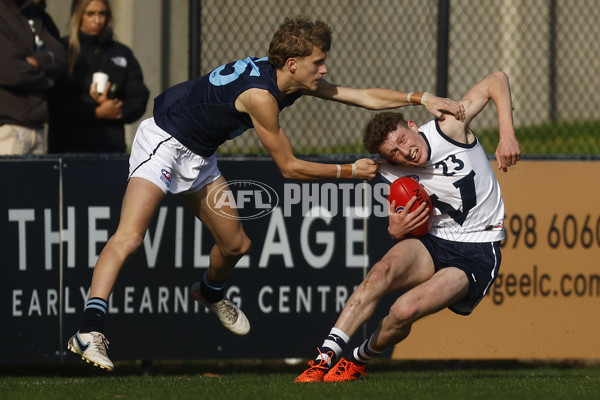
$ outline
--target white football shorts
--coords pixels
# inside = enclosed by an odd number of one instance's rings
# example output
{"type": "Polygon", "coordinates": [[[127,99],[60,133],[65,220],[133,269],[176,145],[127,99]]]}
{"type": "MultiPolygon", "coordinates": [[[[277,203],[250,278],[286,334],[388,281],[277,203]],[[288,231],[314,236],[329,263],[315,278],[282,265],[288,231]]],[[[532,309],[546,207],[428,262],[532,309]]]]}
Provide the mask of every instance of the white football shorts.
{"type": "Polygon", "coordinates": [[[136,177],[143,178],[153,183],[166,193],[181,194],[188,194],[193,193],[217,179],[221,174],[218,168],[215,155],[205,158],[194,153],[166,132],[156,125],[153,118],[148,118],[140,123],[134,138],[129,159],[129,179],[136,177]]]}

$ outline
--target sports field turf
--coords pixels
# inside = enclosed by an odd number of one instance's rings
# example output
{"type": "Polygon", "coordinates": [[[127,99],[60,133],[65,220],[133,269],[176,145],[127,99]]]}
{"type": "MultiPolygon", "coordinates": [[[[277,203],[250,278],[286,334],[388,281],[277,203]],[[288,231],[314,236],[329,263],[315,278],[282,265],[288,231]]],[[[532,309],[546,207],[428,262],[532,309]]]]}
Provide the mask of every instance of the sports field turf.
{"type": "Polygon", "coordinates": [[[312,400],[327,399],[437,399],[485,400],[502,399],[512,400],[527,399],[600,399],[600,366],[586,367],[579,366],[506,363],[484,364],[463,363],[455,364],[408,363],[383,361],[372,365],[369,378],[361,381],[340,383],[294,384],[292,379],[303,369],[302,365],[293,367],[280,363],[228,363],[220,362],[195,364],[191,363],[160,363],[155,366],[152,376],[143,376],[141,368],[134,365],[120,367],[112,374],[83,365],[45,367],[32,370],[24,367],[4,367],[0,369],[0,399],[62,399],[175,399],[179,400],[192,399],[308,399],[312,400]]]}

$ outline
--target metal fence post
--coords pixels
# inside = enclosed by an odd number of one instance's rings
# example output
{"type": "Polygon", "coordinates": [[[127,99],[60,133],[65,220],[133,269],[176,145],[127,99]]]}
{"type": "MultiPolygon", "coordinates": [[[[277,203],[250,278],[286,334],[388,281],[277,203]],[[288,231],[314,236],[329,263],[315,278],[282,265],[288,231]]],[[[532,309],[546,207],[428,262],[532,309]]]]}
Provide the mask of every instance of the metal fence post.
{"type": "Polygon", "coordinates": [[[438,24],[437,47],[437,72],[436,95],[443,97],[447,97],[448,85],[448,62],[449,32],[449,16],[450,0],[439,0],[438,5],[438,24]]]}
{"type": "Polygon", "coordinates": [[[201,76],[201,46],[202,42],[201,33],[202,16],[201,12],[202,8],[202,0],[189,0],[189,57],[189,77],[190,79],[201,76]]]}

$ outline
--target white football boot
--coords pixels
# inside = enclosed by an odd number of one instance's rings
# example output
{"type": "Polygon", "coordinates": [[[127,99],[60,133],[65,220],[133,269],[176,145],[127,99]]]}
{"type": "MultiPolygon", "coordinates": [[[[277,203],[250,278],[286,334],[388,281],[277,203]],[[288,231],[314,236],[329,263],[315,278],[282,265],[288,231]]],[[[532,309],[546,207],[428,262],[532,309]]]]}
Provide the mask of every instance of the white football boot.
{"type": "Polygon", "coordinates": [[[105,336],[99,332],[82,333],[78,332],[70,338],[67,346],[70,351],[81,356],[83,360],[96,366],[111,371],[114,369],[114,365],[107,355],[107,351],[109,343],[105,336]]]}
{"type": "Polygon", "coordinates": [[[209,303],[203,298],[200,292],[200,282],[195,282],[190,289],[194,300],[203,305],[215,314],[223,325],[233,333],[239,335],[246,335],[250,329],[250,325],[248,320],[244,313],[233,303],[226,297],[215,303],[209,303]]]}

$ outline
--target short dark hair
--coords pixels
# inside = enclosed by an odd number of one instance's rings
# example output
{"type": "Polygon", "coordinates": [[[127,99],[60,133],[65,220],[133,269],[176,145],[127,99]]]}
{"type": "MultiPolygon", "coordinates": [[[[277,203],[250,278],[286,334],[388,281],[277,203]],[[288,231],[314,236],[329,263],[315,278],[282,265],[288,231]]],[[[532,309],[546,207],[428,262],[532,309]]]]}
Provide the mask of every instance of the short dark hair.
{"type": "Polygon", "coordinates": [[[363,143],[364,147],[372,154],[378,153],[381,145],[386,139],[391,131],[395,130],[399,124],[407,127],[409,125],[400,112],[383,112],[375,115],[366,125],[364,130],[363,143]]]}
{"type": "Polygon", "coordinates": [[[311,55],[315,46],[325,52],[330,51],[332,33],[330,27],[322,21],[312,21],[302,17],[295,17],[293,18],[286,18],[274,35],[269,46],[268,58],[270,63],[277,68],[283,67],[288,59],[294,57],[305,57],[311,55]]]}

